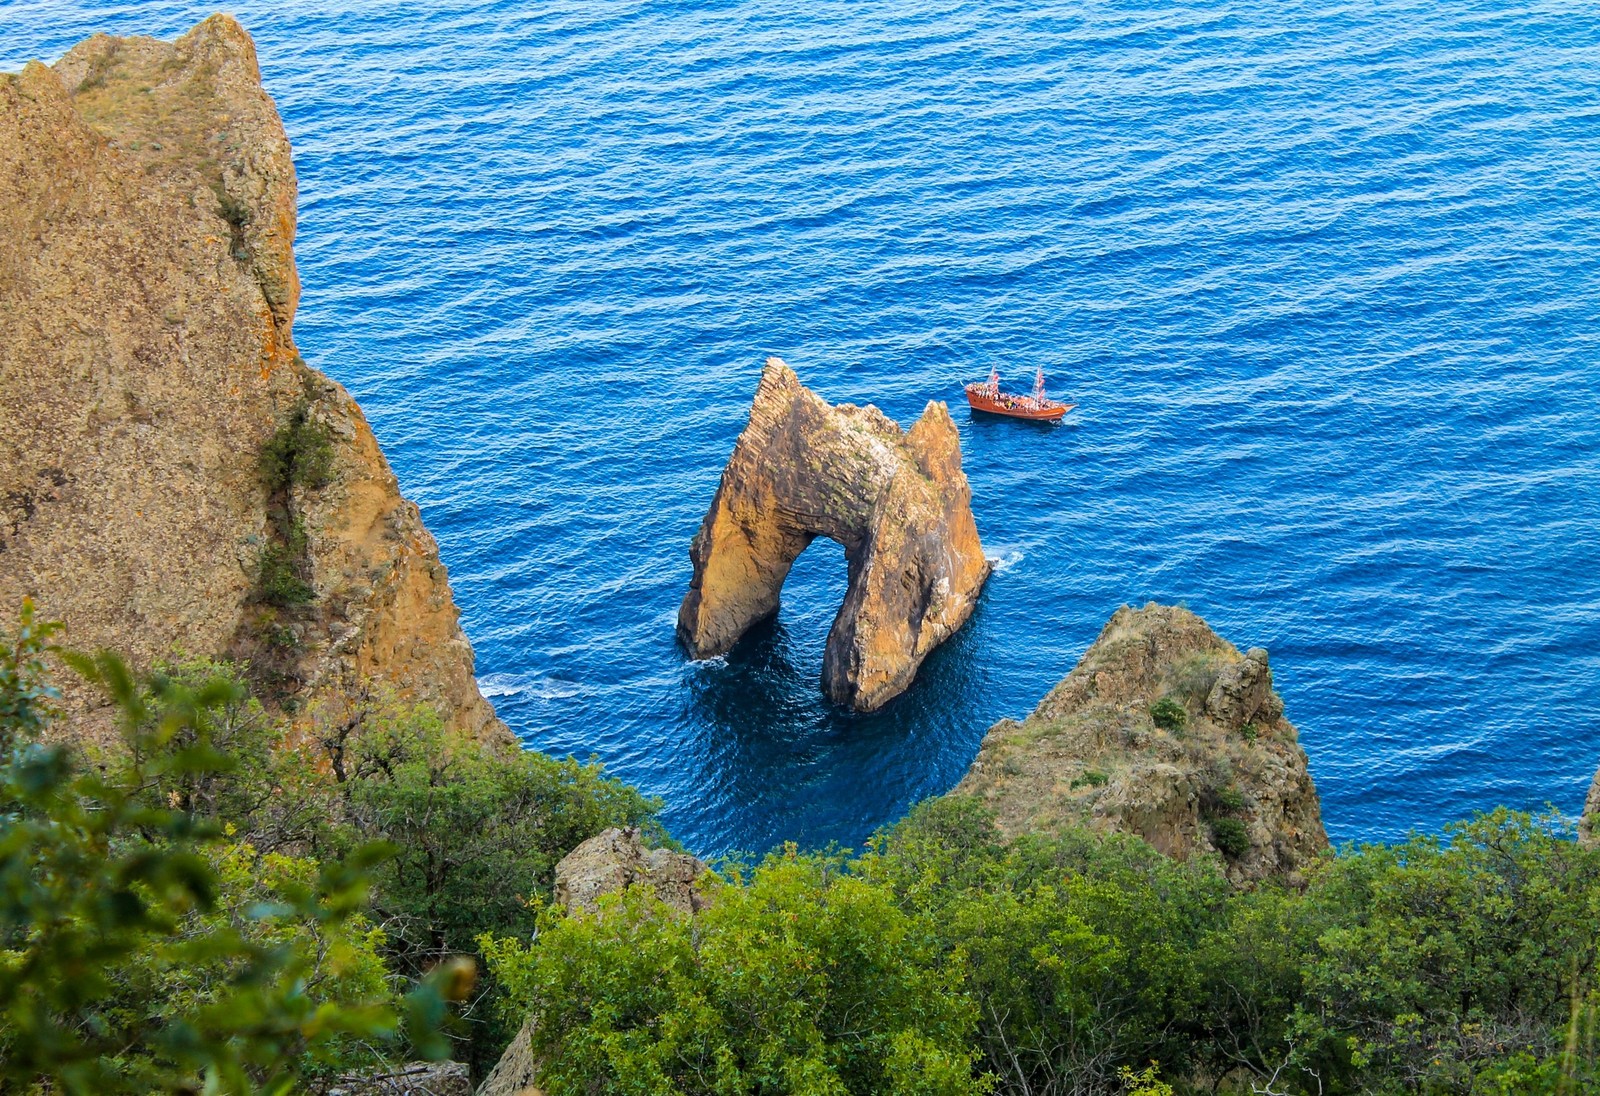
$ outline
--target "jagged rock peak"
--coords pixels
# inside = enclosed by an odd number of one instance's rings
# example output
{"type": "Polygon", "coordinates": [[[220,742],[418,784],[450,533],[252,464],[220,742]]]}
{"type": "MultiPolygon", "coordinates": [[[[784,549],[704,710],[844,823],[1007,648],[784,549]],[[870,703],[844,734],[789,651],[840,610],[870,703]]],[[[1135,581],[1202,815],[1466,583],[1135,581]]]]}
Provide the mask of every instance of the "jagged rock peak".
{"type": "Polygon", "coordinates": [[[785,362],[772,356],[766,362],[746,426],[729,458],[713,501],[690,547],[693,576],[678,616],[678,636],[695,658],[724,654],[753,625],[777,611],[781,588],[794,560],[819,535],[844,545],[850,585],[827,639],[822,685],[832,701],[864,710],[875,710],[907,688],[926,655],[967,621],[989,572],[970,509],[970,489],[961,467],[959,435],[944,403],[933,401],[907,433],[875,407],[832,406],[803,386],[785,362]]]}
{"type": "MultiPolygon", "coordinates": [[[[293,260],[297,187],[290,147],[246,30],[228,16],[215,14],[175,41],[97,35],[75,47],[52,67],[32,61],[18,74],[0,74],[0,612],[10,616],[24,595],[36,598],[43,616],[64,620],[71,646],[119,650],[143,665],[175,656],[236,658],[248,664],[259,690],[288,710],[363,704],[372,681],[433,705],[458,729],[508,745],[514,743],[476,687],[472,658],[435,543],[399,487],[361,412],[342,388],[303,362],[291,334],[300,287],[293,260]],[[296,416],[328,446],[313,484],[271,487],[261,469],[264,444],[296,416]],[[263,559],[279,561],[277,595],[265,594],[263,559]]],[[[110,724],[92,696],[68,694],[71,726],[93,737],[110,724]]]]}
{"type": "Polygon", "coordinates": [[[1217,852],[1236,886],[1276,876],[1298,885],[1304,867],[1329,846],[1307,760],[1273,686],[1268,652],[1258,647],[1241,654],[1188,609],[1151,604],[1141,609],[1120,607],[1076,666],[1024,721],[1003,720],[988,731],[975,762],[953,794],[976,795],[996,810],[1002,829],[1010,834],[1080,824],[1138,835],[1174,858],[1217,852]]]}

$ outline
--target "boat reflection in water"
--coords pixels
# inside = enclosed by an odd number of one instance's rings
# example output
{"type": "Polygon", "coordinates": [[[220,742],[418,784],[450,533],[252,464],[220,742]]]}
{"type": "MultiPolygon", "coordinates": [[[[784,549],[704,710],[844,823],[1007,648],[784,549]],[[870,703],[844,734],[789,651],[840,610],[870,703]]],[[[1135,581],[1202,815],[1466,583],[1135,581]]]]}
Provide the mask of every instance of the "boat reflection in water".
{"type": "Polygon", "coordinates": [[[1037,421],[1057,421],[1077,405],[1048,399],[1045,394],[1042,367],[1037,371],[1035,384],[1031,396],[1001,392],[997,368],[992,368],[987,381],[970,383],[965,386],[965,392],[970,406],[973,410],[1011,417],[1037,421]]]}

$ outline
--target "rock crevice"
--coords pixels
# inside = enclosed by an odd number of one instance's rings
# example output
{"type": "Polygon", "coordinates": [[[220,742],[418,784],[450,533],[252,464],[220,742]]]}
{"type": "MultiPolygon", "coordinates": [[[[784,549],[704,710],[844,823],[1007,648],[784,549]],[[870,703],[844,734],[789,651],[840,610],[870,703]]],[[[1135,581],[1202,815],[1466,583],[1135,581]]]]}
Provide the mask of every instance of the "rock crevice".
{"type": "Polygon", "coordinates": [[[777,612],[781,588],[794,561],[818,535],[844,546],[850,584],[827,640],[822,683],[831,700],[862,710],[878,709],[908,686],[926,655],[967,621],[989,572],[970,509],[970,489],[961,468],[959,436],[944,404],[931,401],[921,418],[906,433],[874,407],[832,406],[801,385],[794,372],[778,358],[768,359],[744,430],[728,462],[714,499],[691,545],[692,579],[678,616],[678,636],[695,658],[724,654],[753,624],[777,612]]]}

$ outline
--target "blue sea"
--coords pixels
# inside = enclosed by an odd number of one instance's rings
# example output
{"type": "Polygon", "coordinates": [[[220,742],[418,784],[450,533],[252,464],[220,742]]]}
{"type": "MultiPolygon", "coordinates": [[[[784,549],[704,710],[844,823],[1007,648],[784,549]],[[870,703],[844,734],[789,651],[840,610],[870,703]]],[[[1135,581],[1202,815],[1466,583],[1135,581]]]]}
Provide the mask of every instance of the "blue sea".
{"type": "MultiPolygon", "coordinates": [[[[1185,602],[1239,647],[1266,646],[1337,840],[1389,840],[1499,804],[1577,812],[1600,753],[1600,7],[1584,2],[839,2],[377,2],[241,0],[233,9],[250,31],[295,149],[301,189],[299,347],[355,395],[442,548],[485,693],[529,747],[587,758],[666,800],[667,825],[701,854],[861,840],[961,777],[992,721],[1025,713],[1068,671],[1120,603],[1185,602]],[[713,494],[767,354],[780,354],[826,399],[874,404],[907,425],[932,398],[952,402],[985,549],[998,563],[976,615],[887,711],[864,717],[827,706],[818,687],[824,637],[846,584],[841,550],[819,540],[795,566],[778,618],[724,659],[690,662],[674,643],[673,618],[689,578],[687,544],[713,494]],[[970,418],[959,387],[993,368],[1021,388],[1037,368],[1078,410],[1056,429],[970,418]]],[[[176,36],[216,3],[0,0],[0,70],[53,57],[94,31],[176,36]]]]}

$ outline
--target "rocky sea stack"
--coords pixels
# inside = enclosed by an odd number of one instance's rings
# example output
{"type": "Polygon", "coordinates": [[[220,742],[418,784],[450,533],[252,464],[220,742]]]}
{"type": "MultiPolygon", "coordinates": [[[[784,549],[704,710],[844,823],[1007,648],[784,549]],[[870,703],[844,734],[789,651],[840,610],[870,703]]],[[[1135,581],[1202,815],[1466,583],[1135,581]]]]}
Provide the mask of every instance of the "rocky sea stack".
{"type": "MultiPolygon", "coordinates": [[[[0,604],[34,596],[44,617],[64,620],[72,647],[117,649],[145,664],[173,657],[229,657],[245,663],[261,695],[290,711],[315,701],[352,702],[372,684],[433,704],[453,726],[478,736],[510,741],[474,683],[473,660],[434,541],[399,488],[360,410],[341,387],[303,362],[290,333],[300,292],[292,251],[296,222],[296,182],[289,144],[272,100],[262,88],[253,42],[234,19],[217,14],[172,44],[142,37],[88,39],[51,67],[35,62],[0,82],[0,421],[0,604]]],[[[67,701],[80,715],[93,702],[81,692],[67,701]]]]}
{"type": "Polygon", "coordinates": [[[832,406],[801,385],[791,368],[775,356],[767,361],[746,425],[723,472],[721,483],[691,547],[693,578],[678,615],[678,635],[695,658],[724,654],[754,624],[777,611],[781,587],[795,559],[819,535],[844,545],[849,574],[848,591],[828,636],[822,685],[832,701],[866,711],[879,708],[908,687],[925,656],[968,620],[988,572],[970,507],[970,489],[961,467],[959,436],[944,403],[932,402],[908,432],[873,407],[832,406]]]}
{"type": "Polygon", "coordinates": [[[1003,720],[987,732],[976,760],[953,794],[975,795],[996,811],[1001,828],[1009,833],[1051,832],[1077,823],[1137,835],[1168,855],[1180,858],[1217,851],[1235,885],[1277,876],[1296,886],[1303,867],[1329,846],[1306,757],[1273,686],[1267,651],[1257,648],[1242,654],[1187,609],[1151,604],[1142,609],[1119,608],[1074,669],[1024,721],[1003,720]]]}

